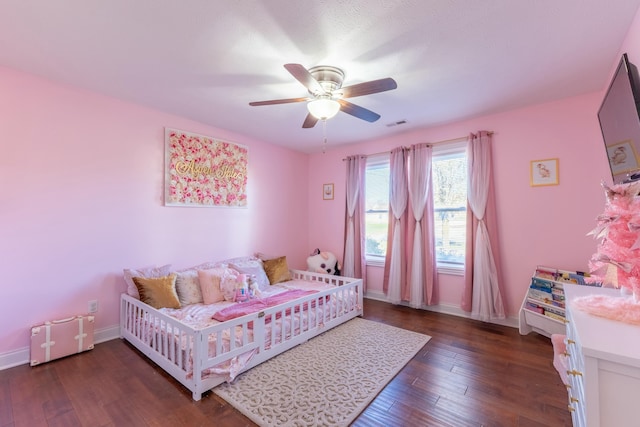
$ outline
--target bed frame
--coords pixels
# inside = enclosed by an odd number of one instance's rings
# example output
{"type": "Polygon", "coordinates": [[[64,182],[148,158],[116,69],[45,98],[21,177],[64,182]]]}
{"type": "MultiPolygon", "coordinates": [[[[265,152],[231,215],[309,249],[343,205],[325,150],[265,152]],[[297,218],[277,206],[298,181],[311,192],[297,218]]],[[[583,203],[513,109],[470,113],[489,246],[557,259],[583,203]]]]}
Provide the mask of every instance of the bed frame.
{"type": "Polygon", "coordinates": [[[121,303],[120,335],[169,374],[191,391],[194,400],[200,400],[203,393],[226,381],[229,376],[217,375],[202,375],[211,368],[248,352],[254,352],[247,365],[242,368],[243,372],[313,337],[353,318],[363,314],[363,280],[297,270],[291,270],[293,280],[316,281],[336,285],[333,289],[325,290],[255,313],[197,330],[126,294],[122,294],[121,303]],[[277,333],[267,333],[269,324],[274,325],[276,317],[282,326],[277,333]],[[223,347],[223,336],[235,336],[236,339],[227,340],[228,348],[223,347]],[[215,352],[210,351],[209,343],[215,339],[215,352]]]}

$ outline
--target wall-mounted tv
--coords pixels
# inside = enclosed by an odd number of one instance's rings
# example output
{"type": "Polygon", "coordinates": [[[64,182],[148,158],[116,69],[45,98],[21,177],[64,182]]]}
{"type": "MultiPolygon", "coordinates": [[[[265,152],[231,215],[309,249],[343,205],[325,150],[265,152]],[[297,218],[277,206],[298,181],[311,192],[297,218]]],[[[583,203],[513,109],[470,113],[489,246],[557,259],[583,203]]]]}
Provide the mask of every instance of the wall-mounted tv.
{"type": "Polygon", "coordinates": [[[640,179],[640,99],[637,69],[629,62],[626,52],[622,57],[607,91],[601,106],[598,112],[598,116],[614,184],[632,181],[640,179]]]}

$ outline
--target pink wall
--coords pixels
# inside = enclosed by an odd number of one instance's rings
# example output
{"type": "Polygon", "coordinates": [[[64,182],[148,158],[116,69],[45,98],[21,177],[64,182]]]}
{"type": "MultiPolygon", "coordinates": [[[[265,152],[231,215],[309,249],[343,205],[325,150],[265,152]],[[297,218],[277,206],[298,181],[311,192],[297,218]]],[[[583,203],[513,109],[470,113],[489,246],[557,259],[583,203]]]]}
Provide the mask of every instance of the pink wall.
{"type": "Polygon", "coordinates": [[[0,209],[4,308],[0,312],[0,354],[28,346],[29,326],[42,321],[86,312],[88,300],[98,299],[97,329],[118,325],[119,294],[126,288],[121,274],[124,268],[170,263],[179,269],[205,261],[250,254],[259,251],[287,255],[292,267],[303,268],[309,248],[307,237],[307,207],[303,204],[291,209],[292,195],[306,194],[308,156],[197,123],[95,94],[58,85],[14,71],[0,68],[0,128],[2,151],[0,158],[0,181],[3,185],[0,209]],[[226,139],[249,146],[248,209],[163,207],[163,126],[176,128],[226,139]]]}
{"type": "Polygon", "coordinates": [[[616,60],[612,67],[611,73],[612,75],[618,63],[619,58],[623,53],[627,53],[631,62],[640,68],[640,9],[635,17],[623,43],[616,60]]]}
{"type": "MultiPolygon", "coordinates": [[[[555,102],[483,117],[342,148],[311,156],[309,167],[309,223],[314,225],[309,234],[309,244],[342,254],[343,236],[345,166],[341,159],[350,154],[370,154],[421,142],[436,142],[460,137],[479,130],[494,130],[493,152],[498,218],[501,224],[500,237],[506,308],[509,316],[516,317],[531,274],[537,264],[573,270],[587,270],[590,257],[595,251],[596,242],[585,234],[595,227],[595,219],[603,210],[605,197],[600,182],[612,182],[597,118],[597,111],[609,82],[608,78],[599,92],[555,102]],[[529,184],[529,161],[547,158],[559,158],[560,186],[531,188],[529,184]],[[324,182],[336,182],[336,201],[322,201],[318,191],[324,182]]],[[[619,52],[615,54],[603,52],[612,56],[611,76],[623,52],[627,52],[632,63],[640,66],[640,11],[638,11],[619,52]]],[[[441,305],[459,307],[462,277],[440,275],[441,305]]],[[[379,294],[382,288],[382,268],[368,267],[368,289],[379,294]]]]}
{"type": "MultiPolygon", "coordinates": [[[[611,181],[596,117],[602,92],[372,141],[308,156],[195,122],[0,68],[0,130],[3,152],[0,158],[0,180],[3,184],[0,212],[4,309],[0,311],[0,355],[27,347],[30,324],[87,311],[87,300],[98,299],[97,329],[118,325],[118,297],[125,287],[121,268],[170,263],[179,269],[202,261],[249,254],[255,250],[287,255],[293,267],[304,268],[307,252],[316,247],[342,254],[345,191],[343,158],[351,153],[371,154],[402,145],[456,138],[481,129],[494,130],[494,165],[499,219],[502,225],[500,241],[508,315],[515,316],[536,264],[585,270],[596,243],[585,234],[595,225],[595,217],[602,211],[604,199],[599,181],[611,181]],[[243,209],[162,207],[163,161],[163,127],[167,126],[223,138],[249,146],[249,208],[243,209]],[[560,186],[535,188],[529,186],[529,161],[555,157],[560,159],[560,186]],[[323,183],[335,183],[335,200],[323,202],[320,191],[323,183]],[[298,203],[298,198],[307,192],[308,205],[298,203]]],[[[628,52],[631,61],[640,66],[640,11],[612,65],[612,72],[622,52],[628,52]]],[[[461,276],[440,276],[442,305],[459,306],[461,276]]],[[[381,269],[369,267],[369,290],[381,290],[381,269]]]]}
{"type": "MultiPolygon", "coordinates": [[[[601,97],[600,92],[552,103],[480,118],[335,150],[322,154],[313,155],[310,161],[309,190],[310,224],[315,224],[309,235],[310,244],[342,254],[345,167],[341,159],[350,154],[369,154],[390,149],[397,146],[457,138],[482,129],[494,131],[494,168],[499,220],[502,226],[500,241],[504,278],[506,304],[509,316],[516,316],[531,273],[538,264],[568,269],[586,270],[589,256],[595,251],[595,242],[585,234],[595,226],[595,217],[602,211],[604,198],[600,183],[603,179],[611,181],[596,116],[601,97]],[[529,177],[529,164],[532,159],[559,158],[560,186],[530,188],[529,177]],[[323,182],[336,182],[336,201],[322,201],[318,192],[323,182]],[[325,233],[327,229],[340,231],[336,233],[325,233]]],[[[442,276],[442,304],[459,307],[462,278],[458,276],[442,276]]],[[[376,267],[369,267],[370,279],[368,284],[371,291],[381,291],[381,275],[376,267]]]]}

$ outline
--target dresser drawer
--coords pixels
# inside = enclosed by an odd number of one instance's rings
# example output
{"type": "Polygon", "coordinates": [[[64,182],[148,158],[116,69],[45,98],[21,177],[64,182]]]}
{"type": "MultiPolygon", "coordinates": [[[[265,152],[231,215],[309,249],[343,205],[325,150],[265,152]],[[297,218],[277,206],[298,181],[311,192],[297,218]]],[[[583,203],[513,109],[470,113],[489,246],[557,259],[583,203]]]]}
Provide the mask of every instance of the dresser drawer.
{"type": "Polygon", "coordinates": [[[640,394],[640,327],[591,315],[573,307],[572,302],[575,298],[596,294],[606,295],[612,298],[619,298],[620,294],[618,290],[565,285],[567,324],[566,336],[567,358],[569,408],[574,426],[603,427],[640,427],[637,413],[640,408],[638,401],[640,394]]]}
{"type": "Polygon", "coordinates": [[[578,335],[573,326],[573,320],[569,311],[567,315],[566,347],[567,363],[568,367],[567,372],[567,378],[569,382],[568,393],[568,408],[571,413],[573,425],[574,427],[586,425],[585,418],[586,414],[584,380],[584,361],[578,335]]]}

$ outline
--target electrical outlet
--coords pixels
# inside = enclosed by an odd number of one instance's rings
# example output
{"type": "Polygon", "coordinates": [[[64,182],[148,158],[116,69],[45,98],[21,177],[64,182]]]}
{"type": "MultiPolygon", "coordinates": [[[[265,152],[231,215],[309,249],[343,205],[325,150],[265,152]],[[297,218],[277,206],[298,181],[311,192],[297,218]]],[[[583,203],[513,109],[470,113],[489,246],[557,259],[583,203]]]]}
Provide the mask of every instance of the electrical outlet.
{"type": "Polygon", "coordinates": [[[91,313],[96,313],[98,310],[98,301],[96,300],[92,300],[88,302],[88,312],[91,313]]]}

